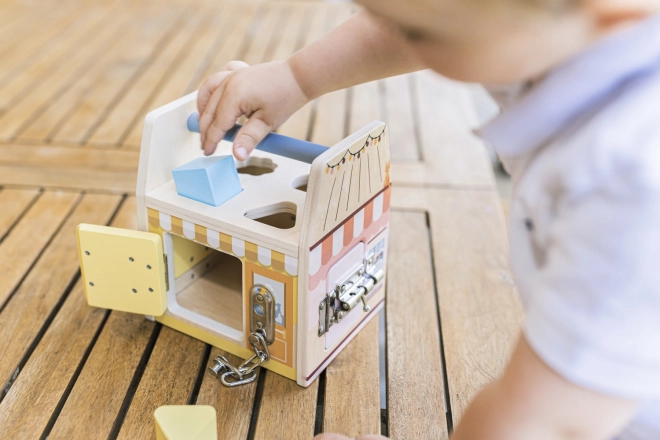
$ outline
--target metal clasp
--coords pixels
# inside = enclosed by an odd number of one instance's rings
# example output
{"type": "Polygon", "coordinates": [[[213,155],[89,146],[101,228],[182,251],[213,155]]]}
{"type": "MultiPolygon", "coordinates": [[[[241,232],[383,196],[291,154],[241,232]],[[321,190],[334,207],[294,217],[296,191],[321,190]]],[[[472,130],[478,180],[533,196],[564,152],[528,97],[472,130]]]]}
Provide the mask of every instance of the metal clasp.
{"type": "Polygon", "coordinates": [[[257,376],[256,369],[270,359],[268,347],[274,340],[274,325],[275,319],[274,294],[264,285],[254,285],[250,291],[251,320],[250,325],[251,331],[248,340],[255,354],[237,367],[233,366],[225,357],[219,356],[214,359],[215,366],[208,368],[214,375],[219,376],[222,384],[228,387],[233,387],[248,384],[254,381],[257,376]]]}
{"type": "Polygon", "coordinates": [[[374,253],[367,256],[360,267],[343,281],[337,284],[334,290],[328,293],[319,304],[319,319],[318,336],[320,337],[324,334],[329,331],[330,327],[340,321],[361,302],[363,312],[368,313],[371,309],[367,302],[367,296],[373,289],[384,277],[384,270],[376,266],[374,253]]]}

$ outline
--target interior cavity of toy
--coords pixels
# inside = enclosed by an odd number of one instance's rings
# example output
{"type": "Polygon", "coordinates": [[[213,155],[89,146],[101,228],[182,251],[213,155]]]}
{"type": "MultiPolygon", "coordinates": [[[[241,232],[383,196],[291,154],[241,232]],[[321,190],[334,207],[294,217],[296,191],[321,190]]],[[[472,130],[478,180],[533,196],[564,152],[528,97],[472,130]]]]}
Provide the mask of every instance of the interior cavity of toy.
{"type": "Polygon", "coordinates": [[[194,243],[170,233],[163,235],[165,251],[168,256],[168,265],[169,289],[167,293],[168,311],[175,316],[222,337],[241,345],[245,342],[244,336],[243,263],[240,259],[232,255],[194,243]],[[176,268],[175,261],[186,262],[184,267],[176,268]],[[194,251],[188,250],[192,244],[194,251]]]}

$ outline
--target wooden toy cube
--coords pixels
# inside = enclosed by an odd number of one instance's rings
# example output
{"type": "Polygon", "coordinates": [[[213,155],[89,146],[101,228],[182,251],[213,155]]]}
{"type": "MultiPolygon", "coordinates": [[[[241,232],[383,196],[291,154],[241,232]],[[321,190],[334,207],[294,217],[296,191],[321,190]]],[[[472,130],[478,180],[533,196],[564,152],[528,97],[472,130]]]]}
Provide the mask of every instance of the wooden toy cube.
{"type": "Polygon", "coordinates": [[[225,156],[201,157],[176,168],[172,172],[177,192],[180,195],[213,206],[218,206],[235,196],[242,191],[234,159],[230,154],[225,156]]]}
{"type": "MultiPolygon", "coordinates": [[[[152,255],[136,254],[145,248],[137,237],[134,246],[126,242],[131,234],[125,231],[114,241],[106,238],[117,232],[101,226],[104,243],[89,235],[90,227],[80,226],[79,239],[82,275],[89,303],[139,313],[245,359],[252,356],[255,335],[260,335],[267,344],[269,359],[261,366],[307,387],[370,319],[375,317],[384,304],[390,201],[389,153],[388,132],[383,122],[372,122],[322,153],[310,164],[256,149],[247,161],[237,163],[239,183],[244,190],[217,207],[179,196],[171,171],[202,156],[198,134],[187,130],[186,121],[195,110],[196,94],[191,94],[150,113],[145,120],[136,192],[139,230],[163,247],[152,246],[152,255]],[[111,270],[118,274],[129,264],[139,265],[130,274],[114,276],[116,283],[109,286],[111,270]],[[159,274],[162,283],[131,277],[146,272],[159,274]],[[103,279],[103,290],[96,284],[94,279],[103,279]],[[86,247],[96,245],[92,252],[86,247]]],[[[218,146],[217,156],[231,155],[231,144],[223,141],[218,146]]]]}

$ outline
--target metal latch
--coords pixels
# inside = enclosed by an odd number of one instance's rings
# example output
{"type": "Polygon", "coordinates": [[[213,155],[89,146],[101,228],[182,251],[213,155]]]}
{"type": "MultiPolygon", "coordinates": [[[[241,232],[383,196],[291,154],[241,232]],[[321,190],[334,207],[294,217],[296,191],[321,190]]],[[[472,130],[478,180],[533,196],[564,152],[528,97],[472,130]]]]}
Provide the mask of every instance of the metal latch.
{"type": "Polygon", "coordinates": [[[249,342],[255,354],[237,367],[233,366],[225,357],[219,356],[214,359],[214,366],[209,368],[212,373],[219,377],[223,385],[231,387],[252,383],[256,378],[256,368],[268,361],[270,356],[268,346],[274,342],[275,332],[275,298],[272,291],[266,286],[255,284],[250,291],[250,306],[251,310],[249,342]]]}
{"type": "Polygon", "coordinates": [[[384,270],[377,268],[374,264],[374,256],[370,253],[359,268],[342,282],[337,284],[334,290],[328,293],[324,299],[319,303],[319,320],[318,335],[319,337],[328,332],[331,326],[339,322],[361,302],[363,312],[370,312],[370,307],[367,302],[367,296],[373,289],[384,277],[384,270]]]}

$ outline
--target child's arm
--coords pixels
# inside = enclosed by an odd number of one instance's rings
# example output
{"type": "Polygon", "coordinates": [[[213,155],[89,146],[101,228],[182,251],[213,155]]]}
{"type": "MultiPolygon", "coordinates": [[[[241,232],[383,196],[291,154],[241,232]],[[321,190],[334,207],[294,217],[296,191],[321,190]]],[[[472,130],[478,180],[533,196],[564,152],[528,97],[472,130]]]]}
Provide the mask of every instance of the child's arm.
{"type": "Polygon", "coordinates": [[[249,67],[245,63],[231,62],[224,69],[208,78],[200,89],[198,99],[202,147],[207,155],[212,153],[227,130],[233,127],[238,117],[245,115],[249,118],[234,140],[234,154],[239,159],[245,159],[263,138],[309,101],[326,93],[365,82],[416,70],[422,67],[412,56],[403,39],[397,30],[362,11],[316,42],[300,50],[286,61],[273,62],[249,67]]]}
{"type": "Polygon", "coordinates": [[[570,439],[575,440],[606,440],[612,438],[630,421],[637,407],[635,402],[616,398],[585,389],[568,381],[548,367],[534,352],[523,337],[515,349],[513,356],[502,377],[484,388],[470,404],[451,440],[525,440],[529,439],[548,440],[570,439]]]}
{"type": "MultiPolygon", "coordinates": [[[[637,407],[637,403],[593,392],[569,382],[549,368],[534,352],[523,337],[515,349],[513,356],[502,377],[485,387],[472,401],[450,440],[610,440],[630,421],[637,407]]],[[[347,437],[335,434],[321,434],[313,440],[351,440],[347,437]]],[[[387,440],[383,436],[368,435],[358,437],[357,440],[387,440]]],[[[443,408],[436,408],[439,416],[443,408]]]]}

